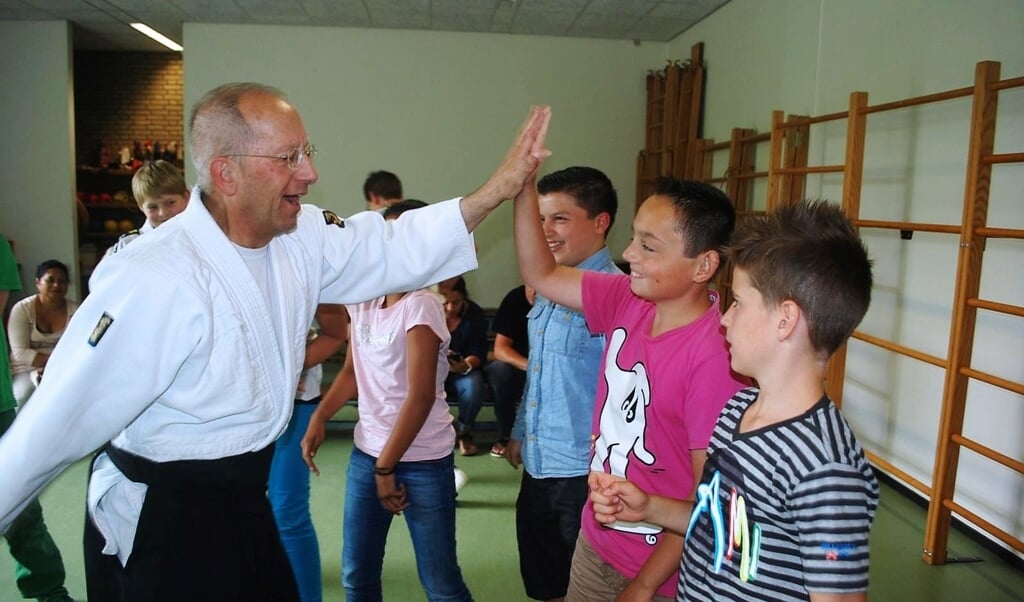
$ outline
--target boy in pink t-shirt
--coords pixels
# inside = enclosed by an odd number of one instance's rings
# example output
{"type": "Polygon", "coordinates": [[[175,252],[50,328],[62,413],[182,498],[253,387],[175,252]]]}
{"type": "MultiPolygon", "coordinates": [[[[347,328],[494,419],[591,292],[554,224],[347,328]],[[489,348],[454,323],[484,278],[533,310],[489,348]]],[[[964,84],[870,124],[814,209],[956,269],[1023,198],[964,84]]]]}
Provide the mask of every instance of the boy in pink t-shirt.
{"type": "MultiPolygon", "coordinates": [[[[693,487],[702,472],[706,448],[717,417],[728,397],[747,384],[730,370],[728,350],[721,327],[717,293],[707,290],[721,263],[720,251],[727,243],[735,222],[735,212],[723,192],[701,183],[662,178],[655,194],[644,202],[633,221],[633,241],[622,255],[630,264],[629,276],[588,273],[555,264],[539,224],[536,191],[528,184],[515,201],[515,232],[517,255],[524,282],[552,301],[585,312],[590,331],[606,335],[603,377],[598,385],[592,431],[595,446],[590,469],[625,477],[665,496],[680,499],[692,497],[693,487]]],[[[575,552],[567,600],[614,599],[620,595],[633,599],[673,600],[683,538],[652,524],[617,522],[615,529],[598,525],[588,504],[583,513],[582,530],[575,552]]]]}

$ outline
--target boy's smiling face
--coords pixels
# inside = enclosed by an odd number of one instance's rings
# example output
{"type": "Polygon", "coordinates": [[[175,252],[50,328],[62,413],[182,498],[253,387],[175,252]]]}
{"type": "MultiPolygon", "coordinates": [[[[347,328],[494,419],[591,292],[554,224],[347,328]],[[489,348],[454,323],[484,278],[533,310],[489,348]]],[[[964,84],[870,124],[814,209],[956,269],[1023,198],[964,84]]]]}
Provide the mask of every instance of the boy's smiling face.
{"type": "Polygon", "coordinates": [[[693,277],[701,257],[686,257],[683,235],[677,229],[678,216],[671,200],[665,196],[655,195],[643,202],[634,219],[632,240],[622,256],[630,265],[631,290],[637,295],[652,302],[675,299],[684,296],[695,284],[693,277]]]}
{"type": "Polygon", "coordinates": [[[558,264],[573,267],[577,266],[602,248],[605,243],[605,233],[608,228],[608,214],[602,213],[592,219],[572,196],[564,192],[554,192],[540,196],[539,207],[545,238],[558,264]]]}

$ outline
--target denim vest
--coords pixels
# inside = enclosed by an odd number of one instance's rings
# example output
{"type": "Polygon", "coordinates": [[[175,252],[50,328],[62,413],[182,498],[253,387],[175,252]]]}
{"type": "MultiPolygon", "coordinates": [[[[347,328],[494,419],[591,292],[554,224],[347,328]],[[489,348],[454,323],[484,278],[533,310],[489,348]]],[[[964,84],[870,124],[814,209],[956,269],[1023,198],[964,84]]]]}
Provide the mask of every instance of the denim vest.
{"type": "MultiPolygon", "coordinates": [[[[589,470],[592,416],[605,341],[603,335],[591,335],[583,315],[538,295],[528,316],[528,332],[530,347],[524,396],[518,410],[512,437],[522,442],[521,454],[525,470],[534,478],[571,477],[586,475],[589,470]]],[[[578,265],[580,269],[610,273],[621,273],[612,260],[607,249],[605,247],[578,265]]]]}

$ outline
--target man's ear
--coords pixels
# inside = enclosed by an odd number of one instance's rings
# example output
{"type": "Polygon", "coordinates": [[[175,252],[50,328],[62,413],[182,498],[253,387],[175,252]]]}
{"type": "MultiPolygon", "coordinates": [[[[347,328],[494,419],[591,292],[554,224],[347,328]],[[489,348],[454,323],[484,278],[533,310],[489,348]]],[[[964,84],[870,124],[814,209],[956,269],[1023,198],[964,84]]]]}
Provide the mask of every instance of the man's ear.
{"type": "Polygon", "coordinates": [[[595,226],[600,234],[607,236],[611,223],[611,215],[607,212],[600,212],[594,219],[595,226]]]}
{"type": "Polygon", "coordinates": [[[215,188],[221,191],[228,196],[232,196],[237,192],[238,182],[238,165],[226,157],[216,157],[210,162],[209,166],[211,181],[215,188]]]}
{"type": "Polygon", "coordinates": [[[702,253],[698,256],[698,261],[694,275],[694,282],[703,284],[709,281],[716,273],[721,261],[721,258],[718,252],[714,250],[710,250],[702,253]]]}

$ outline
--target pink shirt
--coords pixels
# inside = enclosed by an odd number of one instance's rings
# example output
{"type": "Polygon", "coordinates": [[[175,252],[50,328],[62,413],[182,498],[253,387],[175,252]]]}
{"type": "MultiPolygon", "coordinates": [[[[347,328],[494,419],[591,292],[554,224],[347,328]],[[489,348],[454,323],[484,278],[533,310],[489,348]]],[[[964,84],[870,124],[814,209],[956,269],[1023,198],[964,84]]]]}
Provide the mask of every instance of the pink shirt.
{"type": "Polygon", "coordinates": [[[442,306],[438,296],[426,289],[409,293],[392,306],[382,307],[384,297],[355,305],[346,305],[351,321],[350,349],[354,353],[353,361],[358,391],[358,407],[359,419],[354,430],[354,443],[360,450],[374,457],[378,456],[389,438],[407,396],[407,332],[415,326],[426,325],[441,339],[438,353],[434,404],[425,423],[400,461],[419,461],[439,459],[452,453],[455,438],[451,415],[444,395],[444,380],[448,373],[447,351],[450,339],[442,306]]]}
{"type": "MultiPolygon", "coordinates": [[[[728,350],[720,320],[717,293],[711,292],[712,306],[694,322],[654,337],[650,336],[656,305],[631,293],[629,276],[584,272],[582,286],[584,312],[591,332],[604,334],[607,339],[592,424],[593,454],[590,468],[629,478],[645,491],[680,499],[687,498],[694,486],[691,450],[706,449],[719,413],[732,395],[746,383],[731,371],[728,350]]],[[[604,561],[629,578],[635,577],[654,549],[662,529],[646,523],[619,524],[614,528],[603,527],[595,521],[589,499],[583,511],[582,530],[587,540],[604,561]]],[[[658,595],[675,597],[677,572],[658,588],[658,595]]]]}

